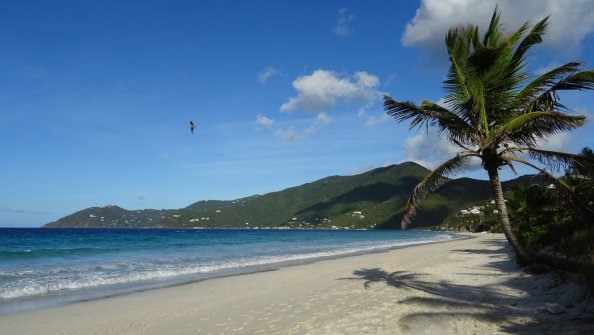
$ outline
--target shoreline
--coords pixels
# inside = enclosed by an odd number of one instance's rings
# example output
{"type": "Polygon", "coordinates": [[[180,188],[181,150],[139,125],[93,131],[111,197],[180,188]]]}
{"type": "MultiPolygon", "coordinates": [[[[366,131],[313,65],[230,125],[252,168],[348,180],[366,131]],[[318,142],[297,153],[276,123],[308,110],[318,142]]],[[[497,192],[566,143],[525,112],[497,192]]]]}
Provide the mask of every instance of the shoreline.
{"type": "MultiPolygon", "coordinates": [[[[282,268],[309,264],[321,261],[337,259],[375,253],[381,253],[413,246],[426,244],[447,242],[456,239],[469,238],[463,234],[448,232],[441,232],[443,237],[427,240],[398,242],[394,245],[368,248],[337,253],[330,252],[326,255],[300,255],[304,257],[282,260],[277,260],[273,262],[221,269],[214,272],[200,273],[191,273],[162,278],[155,278],[132,282],[125,282],[77,290],[59,292],[38,296],[26,296],[12,299],[4,302],[0,301],[0,316],[27,312],[82,302],[111,298],[123,295],[190,284],[207,280],[277,270],[282,268]]],[[[78,230],[87,228],[74,228],[78,230]]]]}
{"type": "Polygon", "coordinates": [[[0,316],[0,328],[3,334],[86,334],[90,333],[113,334],[215,333],[248,334],[329,334],[418,334],[444,333],[525,334],[555,333],[581,334],[594,331],[593,321],[583,317],[594,312],[594,302],[587,304],[584,290],[575,284],[561,281],[553,274],[540,275],[526,274],[519,269],[512,258],[511,249],[502,235],[473,234],[468,238],[403,247],[380,252],[321,260],[269,270],[209,279],[76,303],[0,316]]]}

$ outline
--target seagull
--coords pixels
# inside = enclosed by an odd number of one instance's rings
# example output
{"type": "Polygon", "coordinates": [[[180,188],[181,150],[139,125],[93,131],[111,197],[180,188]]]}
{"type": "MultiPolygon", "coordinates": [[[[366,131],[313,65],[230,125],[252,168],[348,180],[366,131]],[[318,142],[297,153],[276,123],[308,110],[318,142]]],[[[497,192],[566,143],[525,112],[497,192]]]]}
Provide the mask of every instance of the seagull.
{"type": "Polygon", "coordinates": [[[192,122],[194,121],[190,121],[190,125],[189,126],[192,134],[193,134],[195,127],[194,123],[192,122]]]}

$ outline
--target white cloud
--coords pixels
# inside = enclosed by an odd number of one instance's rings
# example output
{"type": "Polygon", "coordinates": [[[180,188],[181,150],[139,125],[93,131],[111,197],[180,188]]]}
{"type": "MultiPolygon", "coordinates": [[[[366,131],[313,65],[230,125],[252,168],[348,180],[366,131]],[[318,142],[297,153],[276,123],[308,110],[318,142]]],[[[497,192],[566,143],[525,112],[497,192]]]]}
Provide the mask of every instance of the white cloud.
{"type": "Polygon", "coordinates": [[[390,117],[384,112],[378,115],[367,116],[368,110],[374,108],[376,101],[371,101],[366,104],[358,109],[357,114],[358,117],[365,120],[364,126],[369,127],[373,127],[377,125],[382,124],[390,120],[390,117]]]}
{"type": "Polygon", "coordinates": [[[258,76],[258,78],[261,83],[265,83],[271,78],[279,73],[279,71],[273,67],[271,66],[267,66],[258,76]]]}
{"type": "Polygon", "coordinates": [[[272,128],[274,121],[274,120],[260,114],[259,113],[256,119],[256,124],[260,127],[268,130],[272,128]]]}
{"type": "Polygon", "coordinates": [[[316,70],[311,75],[301,76],[294,80],[292,84],[297,91],[297,96],[289,98],[289,101],[283,104],[279,109],[283,112],[287,112],[295,110],[316,111],[331,109],[338,103],[360,102],[365,103],[378,99],[381,94],[377,89],[379,85],[379,79],[373,75],[363,71],[357,72],[351,77],[342,77],[333,72],[325,70],[316,70]]]}
{"type": "MultiPolygon", "coordinates": [[[[407,139],[403,144],[403,153],[404,157],[402,162],[407,161],[415,162],[429,169],[433,169],[453,157],[462,150],[455,145],[444,139],[439,137],[434,133],[430,131],[428,134],[424,133],[407,139]]],[[[472,159],[467,169],[472,170],[480,168],[480,161],[472,159]]]]}
{"type": "Polygon", "coordinates": [[[324,125],[331,123],[331,118],[324,112],[320,112],[317,116],[311,125],[302,131],[298,131],[292,126],[285,129],[279,128],[274,131],[274,134],[278,137],[284,140],[291,142],[296,142],[303,139],[308,136],[314,134],[320,130],[324,125]]]}
{"type": "Polygon", "coordinates": [[[331,118],[324,112],[322,112],[318,114],[314,123],[306,129],[305,133],[308,134],[312,134],[318,131],[322,126],[331,123],[331,118]]]}
{"type": "Polygon", "coordinates": [[[544,44],[561,53],[572,54],[579,52],[581,42],[587,35],[594,32],[594,1],[588,0],[524,0],[520,1],[514,0],[422,0],[414,18],[407,25],[401,41],[404,46],[419,46],[434,51],[445,52],[443,39],[448,29],[455,25],[472,23],[479,25],[479,29],[484,33],[489,22],[495,6],[498,5],[502,15],[502,22],[505,28],[509,31],[517,29],[524,22],[529,21],[533,24],[550,14],[549,28],[544,39],[544,44]]]}
{"type": "Polygon", "coordinates": [[[301,137],[295,130],[293,127],[291,127],[285,130],[280,128],[275,131],[275,135],[285,140],[292,142],[294,142],[300,139],[301,137]]]}
{"type": "MultiPolygon", "coordinates": [[[[279,128],[274,131],[275,135],[287,141],[295,142],[316,133],[323,127],[333,121],[327,112],[340,104],[351,104],[360,105],[358,116],[363,118],[367,109],[373,106],[379,99],[383,93],[377,89],[380,85],[379,78],[362,70],[351,75],[340,75],[328,70],[315,70],[312,74],[299,77],[293,81],[292,85],[297,90],[297,95],[291,98],[279,108],[281,112],[288,112],[297,110],[316,113],[315,119],[311,119],[309,127],[296,129],[295,127],[279,128]]],[[[272,122],[265,122],[270,120],[259,115],[257,121],[262,127],[266,125],[268,130],[272,128],[272,122]]],[[[371,117],[368,121],[368,127],[384,121],[382,117],[371,117]]]]}
{"type": "Polygon", "coordinates": [[[538,145],[539,148],[545,150],[563,152],[569,152],[570,150],[569,146],[570,140],[570,135],[567,133],[557,133],[547,138],[546,140],[542,140],[538,145]]]}
{"type": "Polygon", "coordinates": [[[336,25],[333,31],[336,35],[345,37],[350,35],[354,30],[353,26],[353,22],[355,18],[354,14],[350,14],[346,8],[341,8],[338,12],[337,20],[336,25]]]}

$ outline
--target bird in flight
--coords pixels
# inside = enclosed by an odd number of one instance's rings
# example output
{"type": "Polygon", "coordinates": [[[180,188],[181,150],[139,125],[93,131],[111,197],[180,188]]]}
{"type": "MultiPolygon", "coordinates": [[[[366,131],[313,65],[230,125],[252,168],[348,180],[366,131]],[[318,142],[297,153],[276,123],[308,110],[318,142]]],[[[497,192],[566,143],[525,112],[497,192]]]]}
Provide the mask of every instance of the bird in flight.
{"type": "Polygon", "coordinates": [[[192,122],[194,121],[190,121],[190,125],[189,125],[191,133],[193,134],[195,127],[194,123],[192,122]]]}

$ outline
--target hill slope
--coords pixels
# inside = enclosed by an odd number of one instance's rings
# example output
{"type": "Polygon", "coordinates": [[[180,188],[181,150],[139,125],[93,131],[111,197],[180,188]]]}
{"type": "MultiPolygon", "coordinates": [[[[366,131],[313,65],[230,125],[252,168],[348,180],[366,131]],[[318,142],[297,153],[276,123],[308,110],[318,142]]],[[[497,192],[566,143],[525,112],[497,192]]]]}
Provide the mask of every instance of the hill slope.
{"type": "MultiPolygon", "coordinates": [[[[333,176],[281,191],[229,201],[200,201],[178,210],[149,210],[127,211],[116,206],[94,207],[78,212],[46,225],[45,227],[197,227],[213,228],[218,227],[251,227],[322,228],[342,227],[347,228],[398,228],[408,198],[413,188],[430,171],[417,164],[409,162],[372,170],[362,174],[350,176],[333,176]]],[[[466,178],[452,180],[442,187],[439,192],[427,197],[412,227],[417,227],[440,224],[451,211],[460,209],[490,197],[490,187],[488,182],[466,178]]]]}
{"type": "Polygon", "coordinates": [[[62,218],[56,221],[42,226],[48,228],[131,228],[146,227],[157,227],[160,221],[172,214],[176,210],[156,210],[152,209],[140,210],[134,210],[130,211],[114,205],[99,207],[93,207],[82,210],[62,218]]]}

